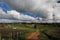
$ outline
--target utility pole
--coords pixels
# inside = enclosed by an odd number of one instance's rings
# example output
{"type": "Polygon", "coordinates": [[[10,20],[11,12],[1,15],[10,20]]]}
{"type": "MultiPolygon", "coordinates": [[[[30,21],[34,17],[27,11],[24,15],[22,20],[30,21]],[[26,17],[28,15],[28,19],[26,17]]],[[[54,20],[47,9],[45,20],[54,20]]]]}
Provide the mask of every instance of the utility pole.
{"type": "Polygon", "coordinates": [[[53,12],[53,23],[57,22],[55,20],[55,14],[53,12]]]}
{"type": "MultiPolygon", "coordinates": [[[[55,16],[54,11],[53,12],[53,22],[56,27],[57,27],[55,16]]],[[[53,8],[54,10],[56,6],[56,2],[53,6],[53,8]]]]}

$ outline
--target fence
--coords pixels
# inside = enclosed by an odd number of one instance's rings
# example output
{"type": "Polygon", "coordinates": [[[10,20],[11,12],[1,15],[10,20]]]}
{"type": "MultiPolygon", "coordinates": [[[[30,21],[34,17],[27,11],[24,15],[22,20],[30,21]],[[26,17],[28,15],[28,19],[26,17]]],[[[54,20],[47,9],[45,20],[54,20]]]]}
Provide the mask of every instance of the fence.
{"type": "Polygon", "coordinates": [[[23,40],[20,38],[23,33],[27,33],[27,31],[25,30],[21,30],[9,29],[0,29],[0,40],[23,40]]]}

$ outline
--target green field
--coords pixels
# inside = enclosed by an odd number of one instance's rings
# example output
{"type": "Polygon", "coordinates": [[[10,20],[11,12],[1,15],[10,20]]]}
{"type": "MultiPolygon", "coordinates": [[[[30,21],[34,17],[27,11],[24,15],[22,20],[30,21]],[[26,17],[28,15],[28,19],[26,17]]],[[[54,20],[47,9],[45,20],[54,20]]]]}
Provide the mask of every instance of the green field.
{"type": "Polygon", "coordinates": [[[0,24],[0,28],[3,29],[7,28],[5,29],[10,29],[23,30],[28,30],[30,32],[26,33],[24,33],[19,37],[23,39],[26,38],[29,33],[37,31],[40,32],[40,39],[43,40],[48,40],[48,37],[40,31],[44,30],[48,35],[58,38],[60,38],[60,33],[57,33],[60,31],[60,27],[56,25],[50,24],[52,25],[45,24],[47,25],[43,24],[27,24],[17,23],[14,23],[10,24],[0,24]],[[33,27],[36,25],[36,28],[33,27]]]}

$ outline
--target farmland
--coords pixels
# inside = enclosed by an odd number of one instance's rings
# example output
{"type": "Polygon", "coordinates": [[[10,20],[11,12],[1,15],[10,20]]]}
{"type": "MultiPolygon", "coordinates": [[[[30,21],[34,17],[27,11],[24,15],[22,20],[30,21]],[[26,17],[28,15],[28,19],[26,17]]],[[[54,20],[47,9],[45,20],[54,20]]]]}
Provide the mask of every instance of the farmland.
{"type": "MultiPolygon", "coordinates": [[[[33,34],[37,32],[39,32],[36,34],[40,33],[39,38],[39,40],[48,40],[49,38],[47,37],[50,36],[57,38],[60,38],[60,33],[59,35],[60,31],[60,25],[58,24],[59,25],[55,24],[43,24],[39,23],[41,24],[35,23],[37,24],[31,23],[0,23],[0,29],[8,29],[21,30],[27,30],[24,32],[21,33],[23,34],[20,34],[19,38],[21,38],[21,40],[25,40],[28,36],[29,34],[33,34]],[[44,31],[48,36],[47,36],[41,31],[44,31]]],[[[14,34],[16,34],[15,32],[14,34]]],[[[5,34],[5,33],[4,32],[4,34],[5,34]]],[[[12,40],[13,40],[13,39],[12,38],[12,40]]],[[[19,39],[18,38],[18,40],[19,40],[19,39]]]]}

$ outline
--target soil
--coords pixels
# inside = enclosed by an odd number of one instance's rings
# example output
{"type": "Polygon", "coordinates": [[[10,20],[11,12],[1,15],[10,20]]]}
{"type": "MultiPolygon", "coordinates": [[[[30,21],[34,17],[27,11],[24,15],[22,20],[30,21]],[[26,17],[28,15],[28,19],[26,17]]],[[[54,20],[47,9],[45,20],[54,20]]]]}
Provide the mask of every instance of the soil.
{"type": "Polygon", "coordinates": [[[26,40],[40,40],[40,33],[38,32],[33,32],[27,36],[26,40]]]}

